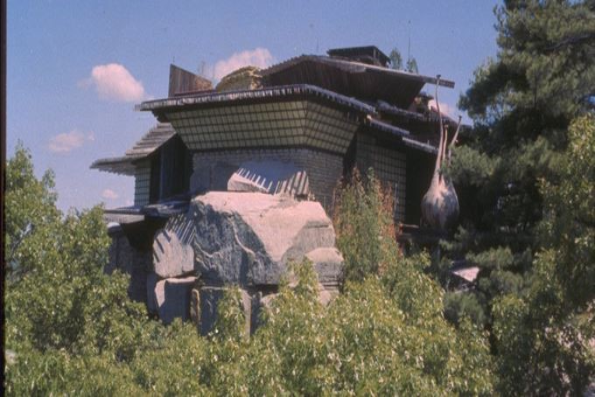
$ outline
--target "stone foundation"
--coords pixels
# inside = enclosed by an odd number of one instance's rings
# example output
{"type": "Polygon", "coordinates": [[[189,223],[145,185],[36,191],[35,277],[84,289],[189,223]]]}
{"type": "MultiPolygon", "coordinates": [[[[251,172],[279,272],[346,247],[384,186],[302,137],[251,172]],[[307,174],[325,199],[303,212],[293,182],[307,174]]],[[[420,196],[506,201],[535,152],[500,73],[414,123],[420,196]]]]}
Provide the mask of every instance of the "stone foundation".
{"type": "Polygon", "coordinates": [[[112,239],[112,243],[109,249],[109,263],[104,269],[104,273],[111,274],[114,270],[119,270],[130,275],[130,284],[128,290],[128,294],[133,301],[146,303],[147,299],[146,292],[147,278],[152,261],[152,253],[149,251],[142,251],[132,247],[119,226],[115,226],[110,228],[108,233],[112,239]]]}

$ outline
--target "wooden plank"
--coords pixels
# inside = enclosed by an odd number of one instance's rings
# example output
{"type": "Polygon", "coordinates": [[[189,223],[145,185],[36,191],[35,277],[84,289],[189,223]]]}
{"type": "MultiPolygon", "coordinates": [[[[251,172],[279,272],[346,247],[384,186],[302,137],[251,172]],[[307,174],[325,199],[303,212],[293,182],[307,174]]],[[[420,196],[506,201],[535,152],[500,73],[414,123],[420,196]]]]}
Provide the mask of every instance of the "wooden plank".
{"type": "Polygon", "coordinates": [[[212,90],[213,88],[211,81],[197,75],[181,68],[175,65],[171,64],[170,69],[168,97],[172,97],[177,94],[191,92],[212,90]]]}

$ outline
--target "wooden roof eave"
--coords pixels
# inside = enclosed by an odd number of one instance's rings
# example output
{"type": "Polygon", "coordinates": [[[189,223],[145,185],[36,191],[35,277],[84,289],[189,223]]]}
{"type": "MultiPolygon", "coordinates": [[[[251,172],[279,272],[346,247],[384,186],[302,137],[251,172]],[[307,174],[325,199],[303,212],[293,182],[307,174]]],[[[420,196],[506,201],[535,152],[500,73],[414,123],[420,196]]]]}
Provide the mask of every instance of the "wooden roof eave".
{"type": "Polygon", "coordinates": [[[437,148],[430,144],[421,142],[415,139],[410,133],[410,132],[404,129],[375,119],[371,117],[368,117],[363,124],[372,131],[380,132],[384,134],[388,134],[405,146],[413,149],[418,150],[435,155],[437,154],[437,148]]]}
{"type": "Polygon", "coordinates": [[[127,150],[124,156],[99,159],[93,162],[90,167],[92,169],[97,169],[101,171],[123,175],[134,176],[137,163],[151,156],[164,144],[175,136],[175,131],[171,125],[160,124],[148,131],[131,149],[127,150]]]}
{"type": "Polygon", "coordinates": [[[340,107],[348,108],[362,114],[376,114],[375,107],[354,98],[345,96],[317,86],[304,84],[278,86],[252,90],[245,90],[222,92],[198,93],[184,97],[166,98],[142,102],[137,109],[144,111],[151,111],[161,120],[167,119],[167,113],[184,110],[209,106],[226,105],[237,103],[296,97],[311,97],[326,101],[340,107]]]}
{"type": "Polygon", "coordinates": [[[116,174],[121,175],[134,176],[135,171],[135,167],[133,163],[135,159],[134,157],[126,156],[121,157],[105,158],[96,160],[91,164],[90,169],[96,169],[102,171],[116,174]]]}
{"type": "Polygon", "coordinates": [[[367,64],[359,62],[317,55],[301,55],[259,71],[263,77],[273,74],[296,65],[302,62],[311,61],[328,64],[336,67],[342,70],[352,73],[364,73],[368,71],[376,71],[387,75],[398,76],[402,78],[414,80],[429,84],[438,84],[441,86],[449,88],[454,88],[455,84],[452,80],[441,79],[438,81],[435,77],[431,77],[400,70],[392,69],[380,66],[367,64]]]}

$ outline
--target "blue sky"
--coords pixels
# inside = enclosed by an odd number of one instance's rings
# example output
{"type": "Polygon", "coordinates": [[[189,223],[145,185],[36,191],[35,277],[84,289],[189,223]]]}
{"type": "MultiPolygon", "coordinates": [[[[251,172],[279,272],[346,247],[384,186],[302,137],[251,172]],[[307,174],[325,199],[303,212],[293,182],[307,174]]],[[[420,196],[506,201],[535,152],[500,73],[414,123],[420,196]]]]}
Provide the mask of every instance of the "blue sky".
{"type": "Polygon", "coordinates": [[[441,101],[447,104],[451,113],[457,115],[456,103],[461,92],[465,91],[475,69],[496,52],[493,8],[498,3],[492,0],[410,1],[256,1],[252,2],[142,1],[40,1],[8,0],[7,103],[7,156],[11,155],[19,139],[31,150],[38,175],[48,168],[55,170],[60,209],[66,210],[70,207],[86,208],[103,201],[108,208],[129,205],[133,198],[133,178],[90,170],[89,166],[94,159],[121,155],[156,122],[150,113],[134,112],[134,105],[145,99],[166,97],[167,93],[169,63],[174,63],[188,70],[215,76],[246,62],[269,64],[303,54],[323,54],[331,48],[374,44],[387,53],[396,46],[406,58],[409,36],[411,43],[411,55],[416,58],[421,73],[432,76],[438,73],[456,83],[454,90],[441,90],[441,101]]]}

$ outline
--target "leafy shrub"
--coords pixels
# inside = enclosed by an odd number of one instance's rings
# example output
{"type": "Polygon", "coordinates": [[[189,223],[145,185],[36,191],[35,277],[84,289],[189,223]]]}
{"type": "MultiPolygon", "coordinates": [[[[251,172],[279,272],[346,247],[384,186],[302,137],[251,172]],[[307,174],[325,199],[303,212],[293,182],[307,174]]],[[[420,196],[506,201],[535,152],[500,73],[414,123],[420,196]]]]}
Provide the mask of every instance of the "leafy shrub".
{"type": "Polygon", "coordinates": [[[340,185],[336,193],[337,200],[335,204],[334,219],[335,230],[337,235],[337,246],[343,255],[345,263],[345,279],[351,281],[364,279],[368,275],[376,274],[386,268],[389,260],[387,244],[395,240],[396,234],[393,218],[394,203],[390,191],[382,187],[380,182],[375,176],[372,169],[368,170],[366,177],[362,179],[356,167],[353,171],[351,180],[340,185]]]}
{"type": "MultiPolygon", "coordinates": [[[[403,394],[442,395],[490,395],[493,391],[492,363],[485,337],[466,321],[456,329],[442,317],[442,289],[421,271],[429,261],[426,256],[404,257],[395,242],[391,214],[383,200],[377,182],[371,182],[371,192],[347,193],[349,204],[364,210],[364,216],[342,217],[344,254],[351,262],[353,272],[342,293],[326,308],[318,300],[318,282],[311,262],[294,266],[295,281],[284,283],[263,319],[263,324],[253,336],[247,338],[244,314],[240,307],[240,291],[230,286],[220,303],[216,331],[207,337],[198,336],[195,326],[177,321],[167,327],[148,319],[144,307],[128,300],[126,294],[127,276],[116,273],[109,277],[102,272],[107,259],[107,243],[100,207],[63,218],[48,218],[43,228],[53,232],[24,239],[18,250],[25,271],[8,283],[6,299],[6,346],[12,358],[5,368],[5,390],[8,395],[247,395],[403,394]],[[359,269],[356,255],[363,255],[366,265],[359,269]],[[363,236],[370,238],[367,248],[363,236]]],[[[8,218],[13,226],[31,215],[22,213],[8,218]]]]}

